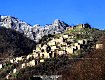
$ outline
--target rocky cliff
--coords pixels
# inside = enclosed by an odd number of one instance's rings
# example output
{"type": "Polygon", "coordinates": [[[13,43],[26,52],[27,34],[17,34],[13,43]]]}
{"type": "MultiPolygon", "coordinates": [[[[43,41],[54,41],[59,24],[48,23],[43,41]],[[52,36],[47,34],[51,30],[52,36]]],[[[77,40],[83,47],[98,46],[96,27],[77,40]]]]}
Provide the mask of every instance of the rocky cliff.
{"type": "Polygon", "coordinates": [[[20,20],[17,18],[10,16],[0,16],[0,26],[3,27],[12,29],[20,32],[21,33],[22,33],[28,38],[37,42],[40,40],[38,39],[41,39],[44,35],[53,34],[59,33],[63,32],[66,28],[66,27],[70,26],[68,24],[64,23],[64,22],[57,19],[51,24],[48,25],[48,24],[44,26],[41,26],[37,24],[33,26],[32,26],[29,24],[21,20],[20,20]]]}

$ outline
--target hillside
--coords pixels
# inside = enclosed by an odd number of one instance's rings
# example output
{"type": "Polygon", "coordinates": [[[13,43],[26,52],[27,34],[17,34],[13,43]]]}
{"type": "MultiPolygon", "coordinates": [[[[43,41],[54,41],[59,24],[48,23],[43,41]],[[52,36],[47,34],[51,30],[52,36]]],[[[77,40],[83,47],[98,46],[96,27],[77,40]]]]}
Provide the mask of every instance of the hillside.
{"type": "MultiPolygon", "coordinates": [[[[29,75],[31,77],[34,75],[32,74],[37,75],[62,75],[62,79],[63,80],[105,80],[105,61],[104,63],[105,57],[105,36],[103,36],[99,41],[100,43],[100,40],[103,45],[103,48],[101,49],[95,49],[89,53],[84,55],[84,56],[72,59],[73,58],[69,59],[66,55],[65,57],[64,55],[59,57],[50,59],[45,61],[45,63],[43,63],[35,67],[28,67],[24,69],[20,69],[22,70],[18,73],[20,74],[16,80],[20,80],[25,79],[25,80],[29,79],[29,75]],[[20,76],[22,77],[19,77],[20,76]]],[[[32,78],[35,79],[37,78],[32,78]]],[[[61,80],[61,78],[59,79],[60,80],[61,80]]]]}
{"type": "MultiPolygon", "coordinates": [[[[0,27],[0,47],[1,57],[9,57],[5,62],[1,61],[0,64],[0,79],[3,80],[7,79],[14,80],[27,80],[32,79],[34,75],[62,75],[63,79],[63,80],[67,80],[71,79],[73,80],[77,79],[78,80],[77,77],[84,80],[88,75],[89,77],[90,73],[85,75],[87,69],[92,72],[88,67],[93,68],[94,68],[93,65],[92,65],[94,62],[98,64],[96,65],[100,65],[100,62],[98,63],[94,61],[92,62],[92,60],[96,60],[100,59],[98,57],[93,58],[92,55],[97,55],[94,51],[100,47],[101,46],[102,48],[104,37],[102,39],[101,37],[105,35],[105,31],[90,27],[92,26],[88,24],[89,23],[74,25],[76,26],[70,26],[63,22],[59,20],[55,20],[54,23],[51,24],[44,28],[40,28],[40,25],[36,25],[36,26],[32,28],[35,28],[35,38],[38,38],[39,42],[38,40],[37,45],[34,40],[30,40],[24,33],[21,33],[15,29],[10,28],[0,27]],[[80,73],[81,71],[81,75],[79,76],[79,75],[75,77],[75,75],[80,73]],[[81,70],[83,67],[84,71],[82,72],[81,70]],[[71,77],[66,76],[68,75],[71,75],[71,77]],[[48,34],[43,34],[45,33],[50,33],[48,34]],[[76,67],[79,66],[81,67],[76,67]],[[80,64],[81,62],[81,66],[80,64]],[[85,69],[86,67],[86,71],[85,69]],[[79,72],[78,70],[79,68],[79,72]],[[70,74],[69,72],[70,70],[70,74]]],[[[97,77],[98,76],[93,77],[96,79],[97,77]]],[[[94,74],[94,70],[92,68],[93,72],[94,74]]],[[[100,74],[99,79],[101,76],[100,74]]],[[[8,17],[5,18],[8,19],[8,17]]]]}
{"type": "Polygon", "coordinates": [[[88,54],[86,54],[83,58],[85,59],[80,60],[72,65],[71,67],[65,69],[64,67],[63,69],[58,71],[60,75],[61,73],[63,75],[62,79],[63,78],[62,80],[105,80],[105,36],[103,36],[100,40],[103,44],[103,49],[99,49],[95,50],[88,54]]]}
{"type": "MultiPolygon", "coordinates": [[[[17,59],[12,64],[17,66],[18,67],[13,67],[13,69],[17,69],[17,72],[15,73],[14,74],[11,68],[9,70],[11,76],[10,79],[23,80],[27,80],[33,78],[34,75],[62,75],[63,80],[82,80],[86,79],[87,80],[91,80],[95,78],[95,80],[99,80],[97,78],[99,77],[99,79],[100,80],[101,77],[103,77],[103,72],[102,70],[102,75],[99,75],[99,71],[95,76],[92,77],[91,75],[91,71],[93,76],[97,71],[96,69],[96,72],[93,68],[98,68],[98,64],[99,65],[99,69],[103,69],[104,64],[103,66],[102,64],[102,68],[100,64],[104,63],[102,62],[104,61],[100,62],[100,58],[104,58],[103,57],[101,54],[98,58],[94,56],[102,53],[100,53],[98,54],[96,49],[96,44],[101,43],[103,43],[104,37],[103,39],[99,39],[104,35],[104,31],[93,28],[91,28],[89,24],[84,24],[86,25],[85,26],[79,25],[78,25],[72,29],[71,28],[71,27],[63,32],[63,33],[45,36],[42,38],[36,46],[36,50],[33,50],[33,53],[28,55],[23,58],[19,57],[15,58],[13,59],[17,59]],[[17,62],[18,58],[20,58],[19,62],[18,60],[17,62]],[[86,77],[90,76],[89,79],[86,77]],[[96,64],[94,67],[94,63],[96,64]],[[81,74],[79,77],[80,72],[81,74]],[[96,52],[94,52],[95,50],[96,52]],[[38,53],[38,57],[37,55],[38,53]],[[93,55],[94,57],[92,57],[93,55]],[[70,74],[70,78],[69,76],[70,74]],[[76,76],[77,74],[78,76],[76,76]],[[87,26],[88,25],[88,28],[87,26]],[[96,66],[97,64],[97,67],[96,66]],[[83,70],[85,71],[82,71],[83,70]]],[[[5,73],[1,73],[2,76],[5,73]]],[[[6,76],[6,73],[5,74],[6,76]]]]}
{"type": "Polygon", "coordinates": [[[32,52],[33,48],[35,48],[36,45],[35,42],[27,38],[22,34],[13,30],[1,27],[0,28],[0,56],[1,58],[5,57],[20,56],[28,54],[32,52]]]}

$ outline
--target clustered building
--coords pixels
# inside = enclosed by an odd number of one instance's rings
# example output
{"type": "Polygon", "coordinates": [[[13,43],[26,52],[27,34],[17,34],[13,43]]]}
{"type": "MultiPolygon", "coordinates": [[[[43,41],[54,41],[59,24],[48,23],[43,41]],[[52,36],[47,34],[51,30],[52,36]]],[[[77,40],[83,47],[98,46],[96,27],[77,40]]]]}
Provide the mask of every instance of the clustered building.
{"type": "MultiPolygon", "coordinates": [[[[31,67],[36,65],[42,62],[45,62],[43,61],[47,58],[53,58],[57,56],[63,55],[63,54],[71,56],[72,55],[77,55],[81,54],[81,49],[82,49],[84,45],[85,47],[88,43],[90,39],[74,39],[76,38],[75,35],[71,34],[62,34],[58,37],[55,37],[51,38],[51,40],[44,44],[37,44],[36,47],[35,51],[34,49],[32,53],[26,56],[23,56],[10,59],[10,63],[21,63],[21,64],[20,68],[24,68],[28,66],[31,67]]],[[[96,49],[99,49],[101,47],[102,49],[102,44],[96,44],[96,49]]],[[[12,72],[15,73],[17,72],[17,70],[15,67],[12,72]]],[[[85,26],[83,25],[79,25],[79,28],[83,28],[85,26]]],[[[68,30],[73,30],[73,28],[71,27],[69,28],[66,29],[68,30]]],[[[1,69],[3,65],[1,63],[0,65],[0,69],[1,69]]]]}

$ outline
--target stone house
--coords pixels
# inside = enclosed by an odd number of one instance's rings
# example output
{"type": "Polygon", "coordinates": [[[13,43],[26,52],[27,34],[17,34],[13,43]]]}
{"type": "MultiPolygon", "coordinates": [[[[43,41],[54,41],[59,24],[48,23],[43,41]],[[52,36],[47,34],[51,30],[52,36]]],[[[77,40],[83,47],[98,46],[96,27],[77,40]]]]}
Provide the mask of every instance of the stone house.
{"type": "Polygon", "coordinates": [[[38,52],[39,51],[40,52],[41,51],[41,47],[36,47],[36,51],[38,52]]]}
{"type": "Polygon", "coordinates": [[[10,73],[6,75],[6,79],[10,79],[11,76],[10,73]]]}
{"type": "Polygon", "coordinates": [[[58,43],[63,42],[63,38],[59,38],[61,39],[55,39],[56,43],[58,43]]]}
{"type": "Polygon", "coordinates": [[[84,40],[78,40],[79,45],[80,44],[84,44],[84,40]]]}
{"type": "Polygon", "coordinates": [[[21,57],[16,57],[15,63],[16,62],[18,62],[23,60],[23,58],[21,57]]]}
{"type": "Polygon", "coordinates": [[[64,46],[60,48],[63,50],[66,50],[66,46],[64,46]]]}
{"type": "Polygon", "coordinates": [[[79,50],[81,49],[81,45],[78,45],[76,46],[78,51],[79,50]]]}
{"type": "Polygon", "coordinates": [[[72,47],[66,47],[67,54],[73,54],[74,51],[72,47]]]}
{"type": "Polygon", "coordinates": [[[38,53],[36,53],[32,55],[34,58],[38,57],[38,53]]]}
{"type": "Polygon", "coordinates": [[[88,44],[88,40],[86,39],[82,39],[84,40],[84,44],[88,44]]]}
{"type": "Polygon", "coordinates": [[[27,59],[31,58],[31,57],[34,55],[31,54],[27,55],[27,59]]]}
{"type": "Polygon", "coordinates": [[[48,45],[43,45],[41,49],[44,49],[45,50],[47,46],[48,45]]]}
{"type": "Polygon", "coordinates": [[[1,70],[3,68],[3,64],[1,62],[0,67],[1,70]]]}
{"type": "Polygon", "coordinates": [[[67,35],[63,35],[63,38],[66,39],[70,36],[67,35]]]}
{"type": "Polygon", "coordinates": [[[103,44],[96,44],[96,49],[102,49],[103,48],[103,44]]]}
{"type": "Polygon", "coordinates": [[[60,45],[63,45],[64,43],[65,42],[60,42],[60,45]]]}
{"type": "Polygon", "coordinates": [[[80,29],[85,27],[84,24],[80,24],[76,26],[76,28],[80,29]]]}
{"type": "Polygon", "coordinates": [[[44,58],[45,57],[44,52],[41,52],[40,54],[40,58],[44,58]]]}
{"type": "Polygon", "coordinates": [[[66,40],[71,42],[71,43],[75,42],[74,39],[67,38],[69,39],[66,40]]]}
{"type": "Polygon", "coordinates": [[[9,60],[11,64],[12,63],[17,62],[15,60],[17,59],[14,58],[9,60]]]}
{"type": "Polygon", "coordinates": [[[66,30],[73,30],[74,29],[71,25],[70,27],[66,27],[66,30]]]}
{"type": "Polygon", "coordinates": [[[61,47],[67,46],[67,43],[65,42],[64,41],[62,45],[61,43],[61,47]]]}
{"type": "Polygon", "coordinates": [[[48,53],[45,51],[40,53],[40,57],[44,56],[44,58],[50,58],[49,53],[48,53]]]}
{"type": "Polygon", "coordinates": [[[58,53],[58,55],[63,55],[64,54],[64,50],[59,50],[58,53]]]}
{"type": "Polygon", "coordinates": [[[16,73],[17,69],[15,69],[17,68],[13,69],[13,73],[16,73]]]}
{"type": "Polygon", "coordinates": [[[73,44],[77,47],[75,49],[81,50],[79,49],[81,48],[79,43],[75,43],[73,44]]]}
{"type": "Polygon", "coordinates": [[[28,64],[27,62],[27,66],[32,66],[30,67],[35,66],[35,60],[30,61],[28,64]]]}
{"type": "Polygon", "coordinates": [[[74,43],[75,47],[76,46],[80,45],[78,43],[74,43]]]}
{"type": "Polygon", "coordinates": [[[26,67],[26,63],[22,63],[21,68],[25,68],[26,67]]]}
{"type": "Polygon", "coordinates": [[[36,49],[35,51],[34,49],[32,54],[36,54],[36,49]]]}
{"type": "Polygon", "coordinates": [[[10,59],[10,63],[14,63],[14,60],[12,59],[10,59]]]}
{"type": "Polygon", "coordinates": [[[62,40],[63,40],[63,35],[58,38],[62,40]]]}
{"type": "Polygon", "coordinates": [[[77,47],[73,45],[70,47],[76,50],[77,48],[77,47]]]}
{"type": "Polygon", "coordinates": [[[58,47],[55,46],[51,46],[51,51],[53,51],[58,47]]]}
{"type": "Polygon", "coordinates": [[[74,37],[74,35],[68,35],[69,38],[73,39],[74,37]]]}
{"type": "Polygon", "coordinates": [[[43,61],[44,63],[44,59],[40,59],[41,64],[43,61]]]}
{"type": "Polygon", "coordinates": [[[49,41],[48,44],[50,46],[56,45],[56,42],[54,41],[49,41]]]}

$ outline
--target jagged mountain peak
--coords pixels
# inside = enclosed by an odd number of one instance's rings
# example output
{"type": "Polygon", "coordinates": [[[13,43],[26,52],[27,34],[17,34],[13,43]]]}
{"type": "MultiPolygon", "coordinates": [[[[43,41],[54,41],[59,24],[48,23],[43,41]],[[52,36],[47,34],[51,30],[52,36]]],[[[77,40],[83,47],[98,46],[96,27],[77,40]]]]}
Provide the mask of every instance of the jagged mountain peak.
{"type": "Polygon", "coordinates": [[[69,26],[69,25],[62,21],[58,19],[55,19],[53,23],[52,24],[52,25],[57,27],[67,29],[65,28],[69,26]]]}
{"type": "Polygon", "coordinates": [[[57,19],[55,19],[53,23],[53,24],[57,24],[61,23],[61,20],[57,19]]]}
{"type": "Polygon", "coordinates": [[[14,19],[18,19],[18,18],[11,16],[4,16],[0,15],[1,19],[8,18],[8,19],[13,18],[14,19]]]}
{"type": "Polygon", "coordinates": [[[31,25],[15,17],[11,16],[1,16],[0,14],[0,22],[5,22],[10,23],[14,22],[15,23],[20,23],[25,24],[31,26],[31,25]]]}

